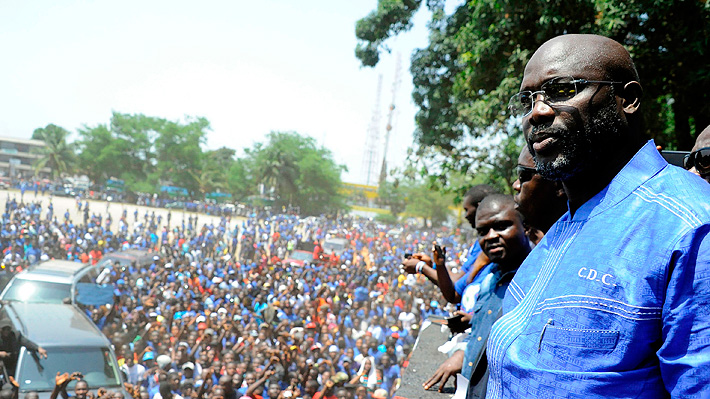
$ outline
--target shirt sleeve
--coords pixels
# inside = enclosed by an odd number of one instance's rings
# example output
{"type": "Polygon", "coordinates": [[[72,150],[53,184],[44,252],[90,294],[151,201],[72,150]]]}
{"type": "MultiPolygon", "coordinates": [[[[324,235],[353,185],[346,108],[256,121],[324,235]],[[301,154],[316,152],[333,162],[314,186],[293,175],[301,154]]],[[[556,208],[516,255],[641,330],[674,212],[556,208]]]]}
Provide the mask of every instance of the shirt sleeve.
{"type": "Polygon", "coordinates": [[[466,274],[461,277],[455,282],[454,283],[454,288],[456,292],[460,295],[463,295],[463,293],[467,285],[467,281],[468,281],[471,270],[469,270],[466,274]]]}
{"type": "Polygon", "coordinates": [[[37,351],[40,347],[35,343],[24,336],[20,334],[19,341],[20,345],[26,347],[28,350],[33,351],[37,351]]]}
{"type": "Polygon", "coordinates": [[[669,276],[662,316],[662,334],[663,342],[658,353],[662,377],[666,388],[673,398],[704,397],[710,393],[710,225],[704,225],[682,238],[672,254],[668,272],[669,276]]]}

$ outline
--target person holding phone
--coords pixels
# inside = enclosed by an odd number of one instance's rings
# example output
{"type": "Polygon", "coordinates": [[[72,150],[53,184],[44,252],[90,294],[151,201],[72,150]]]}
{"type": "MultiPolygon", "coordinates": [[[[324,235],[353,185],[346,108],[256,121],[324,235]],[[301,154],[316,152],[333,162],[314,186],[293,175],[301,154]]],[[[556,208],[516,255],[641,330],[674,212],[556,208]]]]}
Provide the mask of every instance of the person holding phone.
{"type": "MultiPolygon", "coordinates": [[[[461,296],[456,291],[453,283],[457,283],[463,287],[467,284],[466,278],[472,279],[476,281],[480,280],[487,272],[483,268],[489,263],[482,251],[478,239],[469,248],[465,262],[456,273],[450,273],[446,267],[442,270],[447,272],[447,277],[440,278],[429,256],[421,253],[413,254],[406,254],[401,266],[402,272],[410,274],[422,274],[439,287],[445,299],[451,303],[461,303],[461,296]]],[[[469,189],[464,196],[462,204],[465,218],[470,224],[475,230],[475,217],[480,203],[486,196],[498,193],[494,187],[484,184],[480,184],[469,189]]]]}
{"type": "MultiPolygon", "coordinates": [[[[510,195],[495,194],[487,197],[480,203],[475,221],[475,225],[479,235],[479,243],[485,255],[490,261],[485,277],[475,288],[476,304],[470,313],[464,313],[470,322],[472,328],[458,350],[436,370],[433,376],[423,384],[424,389],[429,389],[438,383],[440,393],[450,377],[459,372],[470,381],[469,390],[479,397],[481,392],[485,395],[487,379],[487,363],[485,355],[486,342],[492,325],[501,315],[502,301],[509,284],[518,268],[530,251],[530,244],[525,232],[522,215],[516,211],[514,199],[510,195]]],[[[447,274],[444,267],[445,251],[435,244],[433,257],[441,281],[446,281],[447,274]]]]}

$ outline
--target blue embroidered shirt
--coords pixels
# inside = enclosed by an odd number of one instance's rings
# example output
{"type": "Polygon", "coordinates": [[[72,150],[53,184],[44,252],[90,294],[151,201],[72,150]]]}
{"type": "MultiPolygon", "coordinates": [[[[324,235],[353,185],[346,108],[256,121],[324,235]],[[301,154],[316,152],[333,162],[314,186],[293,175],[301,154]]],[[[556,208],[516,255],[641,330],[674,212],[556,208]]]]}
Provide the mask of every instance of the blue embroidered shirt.
{"type": "Polygon", "coordinates": [[[576,211],[572,217],[567,213],[556,223],[523,263],[510,285],[503,303],[504,316],[494,324],[488,343],[489,373],[488,398],[624,398],[707,397],[710,391],[710,185],[688,172],[667,164],[650,140],[605,188],[576,211]]]}

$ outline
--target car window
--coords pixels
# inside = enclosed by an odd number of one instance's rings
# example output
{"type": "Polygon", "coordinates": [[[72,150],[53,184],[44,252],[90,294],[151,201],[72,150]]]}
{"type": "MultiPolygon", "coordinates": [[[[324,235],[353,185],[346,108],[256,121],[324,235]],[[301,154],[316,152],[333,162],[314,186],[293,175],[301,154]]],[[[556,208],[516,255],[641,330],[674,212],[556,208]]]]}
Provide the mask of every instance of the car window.
{"type": "Polygon", "coordinates": [[[309,260],[313,260],[313,256],[312,253],[308,252],[296,251],[291,256],[292,259],[307,261],[309,260]]]}
{"type": "Polygon", "coordinates": [[[100,269],[96,267],[91,267],[88,271],[87,276],[88,276],[90,280],[89,282],[95,282],[99,274],[101,269],[100,269]]]}
{"type": "Polygon", "coordinates": [[[90,283],[95,282],[95,276],[93,279],[90,272],[87,272],[83,274],[84,275],[80,278],[79,282],[84,283],[90,283]]]}
{"type": "Polygon", "coordinates": [[[325,242],[323,246],[324,251],[330,251],[332,250],[336,251],[340,251],[344,249],[345,247],[345,243],[341,242],[325,242]]]}
{"type": "MultiPolygon", "coordinates": [[[[108,348],[90,348],[82,347],[60,348],[45,348],[49,356],[45,359],[36,360],[28,351],[24,350],[21,357],[17,377],[21,391],[34,390],[51,391],[55,385],[55,379],[58,372],[64,373],[68,370],[77,371],[82,373],[90,388],[107,387],[120,387],[120,378],[108,348]]],[[[69,388],[73,389],[73,381],[69,388]]]]}
{"type": "Polygon", "coordinates": [[[15,279],[8,286],[2,299],[4,300],[25,302],[38,303],[63,303],[64,298],[71,298],[71,284],[15,279]]]}

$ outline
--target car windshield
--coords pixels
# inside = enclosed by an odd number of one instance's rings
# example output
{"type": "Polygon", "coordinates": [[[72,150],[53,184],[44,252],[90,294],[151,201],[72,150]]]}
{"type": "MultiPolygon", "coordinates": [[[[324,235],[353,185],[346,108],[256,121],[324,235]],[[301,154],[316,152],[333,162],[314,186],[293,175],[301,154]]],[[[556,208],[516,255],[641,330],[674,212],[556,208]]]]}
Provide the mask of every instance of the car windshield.
{"type": "Polygon", "coordinates": [[[97,263],[97,268],[100,270],[107,267],[112,267],[117,261],[122,267],[127,267],[131,265],[132,260],[126,257],[118,257],[110,256],[102,259],[97,263]]]}
{"type": "Polygon", "coordinates": [[[4,300],[25,302],[38,303],[63,303],[64,298],[71,298],[71,284],[62,283],[16,279],[11,282],[2,298],[4,300]]]}
{"type": "Polygon", "coordinates": [[[325,242],[323,246],[324,250],[329,251],[340,251],[344,249],[345,247],[345,243],[341,242],[325,242]]]}
{"type": "MultiPolygon", "coordinates": [[[[73,347],[69,348],[46,348],[49,357],[36,361],[29,351],[23,350],[19,372],[17,380],[22,391],[36,390],[41,391],[51,391],[54,387],[57,373],[78,371],[82,373],[90,388],[107,387],[119,387],[120,383],[118,371],[115,367],[108,348],[90,347],[73,347]]],[[[72,390],[74,382],[68,387],[72,390]]]]}
{"type": "Polygon", "coordinates": [[[300,251],[295,251],[290,257],[291,259],[307,261],[307,260],[311,260],[314,258],[313,257],[312,253],[308,252],[300,251]]]}

